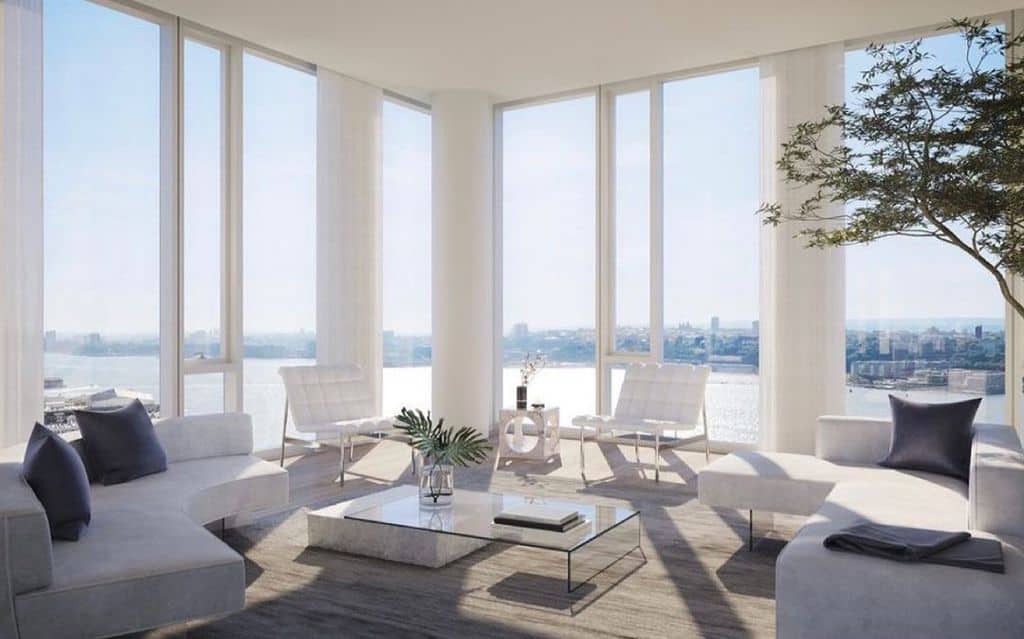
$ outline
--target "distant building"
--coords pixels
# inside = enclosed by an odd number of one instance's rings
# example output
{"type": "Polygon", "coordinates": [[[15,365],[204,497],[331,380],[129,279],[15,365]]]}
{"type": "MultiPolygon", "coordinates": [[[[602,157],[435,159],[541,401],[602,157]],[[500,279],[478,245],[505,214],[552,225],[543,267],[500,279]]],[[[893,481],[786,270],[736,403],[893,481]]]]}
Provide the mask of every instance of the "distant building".
{"type": "Polygon", "coordinates": [[[515,323],[512,328],[512,334],[513,338],[518,339],[526,339],[529,335],[528,323],[515,323]]]}
{"type": "Polygon", "coordinates": [[[915,373],[915,363],[913,360],[891,361],[860,361],[853,364],[851,371],[855,376],[867,379],[891,379],[908,378],[915,373]]]}
{"type": "Polygon", "coordinates": [[[976,339],[980,339],[979,340],[983,338],[983,329],[982,325],[976,325],[974,329],[974,334],[976,339]]]}
{"type": "Polygon", "coordinates": [[[1005,393],[1005,376],[1003,371],[960,369],[950,369],[948,373],[948,390],[956,392],[974,393],[988,395],[1005,393]]]}
{"type": "Polygon", "coordinates": [[[710,327],[711,333],[718,333],[720,328],[720,318],[717,316],[712,316],[710,322],[710,327]]]}
{"type": "Polygon", "coordinates": [[[44,335],[44,351],[51,351],[55,350],[57,341],[57,334],[55,330],[47,330],[44,335]]]}
{"type": "Polygon", "coordinates": [[[751,322],[751,330],[753,335],[758,336],[759,334],[759,321],[756,320],[751,322]]]}

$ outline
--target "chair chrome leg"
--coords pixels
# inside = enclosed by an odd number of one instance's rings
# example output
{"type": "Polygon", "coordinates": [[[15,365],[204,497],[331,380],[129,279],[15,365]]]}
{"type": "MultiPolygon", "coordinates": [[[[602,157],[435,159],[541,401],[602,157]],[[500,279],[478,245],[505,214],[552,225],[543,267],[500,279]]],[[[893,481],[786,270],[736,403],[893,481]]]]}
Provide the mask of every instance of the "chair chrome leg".
{"type": "Polygon", "coordinates": [[[280,465],[282,468],[285,456],[286,434],[286,430],[288,418],[288,409],[289,409],[287,396],[286,397],[282,430],[280,465]]]}
{"type": "Polygon", "coordinates": [[[340,458],[339,481],[340,485],[344,486],[345,476],[345,438],[343,434],[340,437],[340,458]]]}
{"type": "Polygon", "coordinates": [[[702,405],[702,417],[704,429],[704,439],[706,462],[710,464],[710,449],[706,410],[706,405],[702,405]]]}
{"type": "Polygon", "coordinates": [[[753,551],[754,547],[754,515],[752,510],[748,510],[748,516],[748,551],[753,551]]]}
{"type": "Polygon", "coordinates": [[[354,437],[351,433],[349,436],[349,461],[354,461],[354,437]]]}
{"type": "Polygon", "coordinates": [[[655,481],[660,482],[660,430],[656,430],[655,433],[655,481]]]}
{"type": "Polygon", "coordinates": [[[581,472],[581,476],[585,477],[585,464],[584,441],[584,433],[585,429],[582,425],[579,428],[580,458],[581,472]]]}

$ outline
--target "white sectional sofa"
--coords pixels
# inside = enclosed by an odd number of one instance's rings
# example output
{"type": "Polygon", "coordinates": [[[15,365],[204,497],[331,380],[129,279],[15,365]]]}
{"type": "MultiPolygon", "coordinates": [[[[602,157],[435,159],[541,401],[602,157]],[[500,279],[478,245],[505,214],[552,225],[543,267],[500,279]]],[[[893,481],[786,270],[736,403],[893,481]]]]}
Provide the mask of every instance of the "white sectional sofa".
{"type": "Polygon", "coordinates": [[[167,456],[168,471],[118,485],[91,485],[92,522],[79,541],[51,541],[45,512],[33,492],[19,475],[24,445],[0,451],[0,606],[0,637],[13,639],[106,637],[143,630],[198,617],[236,611],[244,606],[246,581],[243,558],[202,525],[239,514],[286,506],[289,499],[288,471],[252,455],[253,433],[250,417],[241,413],[167,419],[154,424],[167,456]]]}
{"type": "Polygon", "coordinates": [[[699,501],[711,507],[803,515],[810,517],[778,557],[776,569],[777,632],[779,639],[897,637],[901,639],[971,637],[1019,639],[1024,636],[1024,453],[1013,427],[976,424],[969,482],[927,473],[902,471],[875,465],[889,450],[892,428],[889,420],[828,416],[819,418],[816,456],[742,451],[717,460],[698,475],[699,501]],[[859,520],[876,523],[954,531],[968,530],[975,536],[1001,539],[1006,571],[1000,574],[929,564],[908,564],[829,550],[822,545],[825,537],[859,520]]]}

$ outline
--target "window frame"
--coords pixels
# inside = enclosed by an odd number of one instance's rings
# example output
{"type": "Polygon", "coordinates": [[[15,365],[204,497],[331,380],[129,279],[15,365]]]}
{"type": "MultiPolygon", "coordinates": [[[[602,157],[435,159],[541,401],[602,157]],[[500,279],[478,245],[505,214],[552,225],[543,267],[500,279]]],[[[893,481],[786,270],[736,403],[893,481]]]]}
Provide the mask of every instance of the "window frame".
{"type": "Polygon", "coordinates": [[[503,113],[515,110],[586,97],[593,97],[595,106],[594,148],[595,152],[595,235],[593,239],[596,253],[594,292],[595,329],[598,335],[595,344],[595,386],[596,408],[602,405],[601,360],[602,356],[600,319],[601,315],[601,283],[603,279],[601,261],[602,234],[601,229],[601,114],[602,110],[600,86],[555,93],[537,98],[511,101],[495,104],[493,108],[493,228],[492,235],[493,275],[492,372],[492,405],[494,411],[493,420],[497,422],[498,412],[503,404],[504,316],[503,291],[504,287],[503,196],[503,113]]]}
{"type": "MultiPolygon", "coordinates": [[[[502,232],[503,226],[502,161],[503,143],[502,116],[507,111],[590,95],[596,97],[595,164],[596,231],[595,322],[597,333],[595,360],[596,374],[596,411],[609,414],[613,409],[612,369],[628,364],[663,361],[664,317],[664,165],[663,88],[666,83],[756,67],[759,60],[749,58],[733,62],[662,74],[578,90],[495,104],[494,110],[494,172],[495,178],[494,267],[494,407],[502,405],[503,319],[503,273],[502,232]],[[616,320],[614,175],[614,101],[617,96],[640,91],[650,91],[650,200],[649,351],[629,352],[616,350],[615,339],[616,320]]],[[[751,447],[744,444],[712,440],[714,450],[726,452],[751,447]]]]}
{"type": "MultiPolygon", "coordinates": [[[[183,57],[185,40],[191,40],[219,50],[223,56],[221,77],[222,133],[221,150],[222,174],[221,227],[222,231],[221,274],[221,357],[204,359],[185,359],[182,315],[184,304],[184,220],[183,197],[178,212],[176,238],[179,263],[176,286],[178,324],[176,357],[181,364],[177,393],[183,415],[185,376],[212,373],[224,373],[224,412],[243,412],[244,367],[243,278],[244,235],[243,184],[243,143],[244,55],[249,54],[315,76],[317,69],[315,65],[180,18],[179,67],[182,71],[177,100],[183,101],[184,72],[183,57]]],[[[182,130],[179,140],[179,163],[183,162],[183,126],[179,125],[182,130]]],[[[179,192],[183,185],[183,177],[178,186],[179,192]]]]}
{"type": "MultiPolygon", "coordinates": [[[[1006,399],[1003,418],[1007,424],[1019,424],[1018,415],[1024,420],[1024,395],[1020,392],[1024,386],[1024,318],[1020,318],[1009,305],[1004,302],[1004,370],[1006,389],[1006,399]]],[[[862,50],[871,44],[891,44],[943,35],[940,30],[948,23],[944,22],[884,33],[874,36],[850,39],[843,42],[845,54],[862,50]]],[[[984,19],[993,25],[1000,25],[1011,35],[1022,33],[1022,23],[1015,18],[1022,10],[1008,10],[1000,12],[976,15],[970,19],[984,19]]],[[[1024,294],[1024,277],[1018,276],[1007,270],[1008,283],[1016,295],[1024,294]]],[[[1022,55],[1015,48],[1006,51],[1006,60],[1009,61],[1022,55]]],[[[849,373],[844,373],[844,386],[848,384],[846,377],[849,373]]],[[[847,328],[844,324],[844,341],[847,328]]]]}
{"type": "MultiPolygon", "coordinates": [[[[384,90],[382,100],[402,108],[410,109],[426,116],[430,120],[431,134],[431,149],[432,147],[432,131],[433,123],[431,105],[388,90],[384,90]]],[[[385,213],[383,205],[383,182],[382,178],[381,207],[381,223],[382,245],[385,228],[385,213]]],[[[428,310],[430,317],[430,329],[431,347],[433,344],[433,310],[432,305],[428,310]]],[[[382,364],[380,388],[382,403],[384,394],[384,383],[383,374],[386,367],[382,364]]],[[[426,273],[428,284],[431,288],[431,300],[433,299],[432,280],[432,273],[426,273]]],[[[382,270],[387,268],[387,253],[382,251],[382,270]]],[[[433,218],[431,209],[429,222],[432,233],[433,225],[433,218]]],[[[381,295],[381,315],[383,316],[384,309],[383,304],[383,295],[381,295]]],[[[431,354],[430,370],[432,378],[433,366],[433,357],[431,354]]],[[[382,142],[383,136],[384,119],[382,114],[381,124],[382,128],[382,142]]],[[[379,338],[383,345],[384,336],[383,329],[379,338]]],[[[383,160],[382,158],[382,177],[383,179],[383,160]]],[[[381,277],[382,287],[385,279],[381,277]]],[[[432,174],[433,168],[431,164],[430,169],[432,174]]],[[[431,254],[431,263],[434,258],[431,254]]]]}

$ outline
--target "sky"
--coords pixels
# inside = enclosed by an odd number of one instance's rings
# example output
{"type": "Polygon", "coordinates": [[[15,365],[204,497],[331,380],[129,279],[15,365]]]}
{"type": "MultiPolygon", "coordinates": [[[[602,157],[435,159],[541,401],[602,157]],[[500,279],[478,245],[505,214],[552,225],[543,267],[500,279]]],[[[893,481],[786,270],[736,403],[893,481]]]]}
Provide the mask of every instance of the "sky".
{"type": "MultiPolygon", "coordinates": [[[[44,5],[45,325],[62,333],[155,334],[159,323],[159,28],[154,24],[81,0],[48,0],[44,5]]],[[[757,69],[752,68],[665,84],[665,324],[707,324],[713,314],[729,325],[757,320],[760,103],[757,69]]],[[[596,153],[594,96],[583,96],[503,112],[504,326],[526,321],[533,329],[595,326],[596,153]]],[[[315,76],[248,54],[244,59],[244,319],[246,334],[315,329],[315,76]]],[[[430,123],[427,114],[386,101],[383,115],[384,329],[421,335],[430,331],[430,123]]],[[[1002,317],[1002,301],[985,272],[949,247],[935,242],[901,238],[847,250],[848,318],[1002,317]]],[[[220,227],[220,52],[189,42],[185,49],[184,259],[186,331],[220,329],[220,264],[223,239],[220,227]]],[[[616,317],[621,325],[646,324],[648,303],[648,94],[639,92],[617,98],[616,203],[619,213],[616,317]]],[[[955,63],[962,50],[956,35],[929,40],[940,61],[955,63]]],[[[852,84],[865,64],[864,53],[847,54],[847,83],[852,84]]]]}
{"type": "MultiPolygon", "coordinates": [[[[744,326],[757,319],[759,298],[759,223],[754,211],[759,207],[760,103],[757,67],[665,83],[664,88],[664,321],[667,328],[684,322],[707,326],[714,315],[725,325],[744,326]]],[[[584,97],[523,107],[503,114],[504,322],[506,332],[521,321],[536,329],[594,327],[594,176],[597,159],[594,143],[595,98],[584,97]]],[[[995,318],[1001,322],[1004,306],[993,279],[967,256],[937,241],[918,238],[887,238],[870,245],[847,248],[847,318],[854,322],[879,319],[995,318]]],[[[636,326],[648,324],[649,212],[648,93],[618,95],[615,106],[615,169],[617,323],[636,326]]],[[[925,48],[946,66],[961,66],[964,50],[958,34],[927,38],[925,48]]],[[[869,63],[864,51],[852,51],[846,55],[846,84],[851,87],[869,63]]]]}
{"type": "MultiPolygon", "coordinates": [[[[995,280],[965,253],[931,238],[885,238],[870,245],[850,247],[846,251],[847,287],[847,316],[852,319],[891,318],[952,318],[956,317],[1003,318],[1004,305],[995,280]]],[[[934,62],[950,68],[963,68],[965,49],[959,34],[950,33],[926,38],[924,50],[934,55],[934,62]]],[[[846,54],[845,68],[848,103],[857,99],[849,90],[872,61],[863,50],[846,54]]],[[[1002,60],[992,60],[990,64],[1001,64],[1002,60]]]]}
{"type": "MultiPolygon", "coordinates": [[[[46,253],[45,325],[62,333],[155,334],[159,321],[159,26],[83,0],[47,0],[44,10],[45,249],[46,253]]],[[[244,323],[246,333],[315,331],[315,157],[316,77],[248,53],[243,60],[243,223],[244,323]]],[[[213,47],[187,40],[183,51],[184,311],[185,332],[220,330],[223,240],[220,215],[224,124],[221,117],[222,53],[213,47]]],[[[422,241],[430,232],[430,116],[388,101],[384,107],[383,167],[386,253],[385,328],[399,332],[423,334],[430,331],[430,256],[422,241]]]]}

